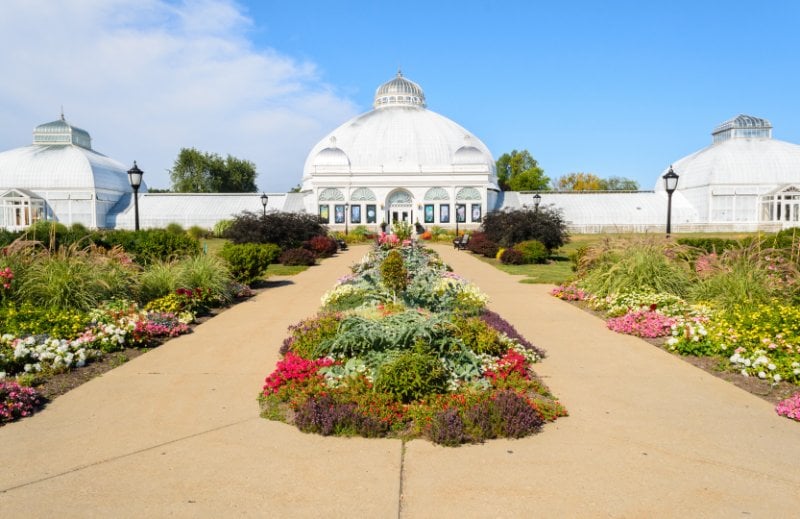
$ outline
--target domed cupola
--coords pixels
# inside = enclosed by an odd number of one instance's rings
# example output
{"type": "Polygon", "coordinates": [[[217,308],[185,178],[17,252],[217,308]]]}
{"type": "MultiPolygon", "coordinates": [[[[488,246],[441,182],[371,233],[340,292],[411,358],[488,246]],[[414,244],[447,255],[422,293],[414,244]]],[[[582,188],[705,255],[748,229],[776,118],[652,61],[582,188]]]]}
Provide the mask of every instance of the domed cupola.
{"type": "Polygon", "coordinates": [[[378,108],[394,106],[412,106],[425,107],[426,105],[424,92],[418,84],[403,77],[402,73],[399,69],[396,77],[380,86],[376,91],[374,99],[373,107],[378,108]]]}
{"type": "Polygon", "coordinates": [[[764,139],[772,139],[772,125],[768,120],[747,115],[741,114],[716,127],[712,132],[713,142],[714,144],[727,141],[733,139],[751,138],[764,139]]]}
{"type": "Polygon", "coordinates": [[[314,166],[337,167],[350,167],[350,161],[346,153],[341,149],[336,146],[336,139],[333,135],[329,140],[330,146],[322,149],[317,154],[313,162],[314,166]]]}
{"type": "Polygon", "coordinates": [[[48,145],[71,144],[79,146],[83,148],[91,150],[91,138],[88,132],[80,128],[72,126],[66,122],[62,112],[60,119],[55,121],[43,124],[36,127],[34,131],[34,135],[33,144],[48,145]]]}

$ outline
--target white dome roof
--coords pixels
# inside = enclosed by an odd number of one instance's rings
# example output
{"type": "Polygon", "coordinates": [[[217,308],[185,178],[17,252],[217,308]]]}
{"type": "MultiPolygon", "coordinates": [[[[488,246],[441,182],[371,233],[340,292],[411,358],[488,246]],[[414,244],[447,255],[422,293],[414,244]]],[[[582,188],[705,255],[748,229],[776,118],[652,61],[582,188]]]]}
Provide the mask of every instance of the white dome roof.
{"type": "Polygon", "coordinates": [[[413,98],[424,100],[424,94],[417,84],[399,76],[378,88],[376,98],[405,90],[412,101],[383,105],[346,122],[322,139],[309,153],[304,168],[304,178],[311,176],[323,165],[341,167],[347,161],[351,172],[400,173],[407,171],[421,172],[432,171],[453,171],[454,165],[478,165],[487,169],[493,178],[495,171],[495,164],[491,153],[483,142],[455,122],[414,102],[413,98]]]}
{"type": "MultiPolygon", "coordinates": [[[[718,126],[714,131],[715,143],[681,159],[673,164],[674,171],[679,175],[678,190],[714,185],[756,185],[763,186],[789,184],[797,184],[800,180],[800,145],[778,140],[771,139],[771,125],[765,120],[741,115],[718,126]],[[747,137],[741,130],[754,128],[760,132],[757,137],[747,137]],[[726,140],[719,140],[719,136],[724,136],[726,140]],[[729,136],[722,132],[732,132],[729,136]]],[[[663,179],[657,178],[655,189],[659,191],[664,191],[663,179]]],[[[663,171],[662,175],[667,172],[668,168],[663,171]]]]}
{"type": "MultiPolygon", "coordinates": [[[[79,146],[69,145],[33,145],[15,149],[0,153],[0,188],[20,188],[44,191],[54,189],[98,189],[125,192],[131,191],[126,171],[123,165],[116,161],[94,151],[79,146]]],[[[141,192],[147,191],[144,184],[141,192]]]]}

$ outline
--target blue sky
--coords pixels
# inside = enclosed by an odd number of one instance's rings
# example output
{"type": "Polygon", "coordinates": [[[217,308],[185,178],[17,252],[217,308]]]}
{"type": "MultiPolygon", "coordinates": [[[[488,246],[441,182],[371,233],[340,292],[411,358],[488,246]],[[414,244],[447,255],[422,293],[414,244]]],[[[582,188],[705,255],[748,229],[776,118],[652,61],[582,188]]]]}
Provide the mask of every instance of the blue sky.
{"type": "Polygon", "coordinates": [[[799,2],[782,0],[760,3],[741,1],[604,2],[468,1],[347,2],[102,0],[66,0],[59,2],[4,1],[0,18],[0,45],[15,52],[0,55],[5,78],[0,87],[0,150],[29,144],[33,126],[57,118],[62,104],[68,121],[91,132],[95,148],[127,165],[136,158],[151,186],[168,187],[168,171],[182,146],[250,159],[257,164],[260,189],[283,192],[299,182],[306,153],[321,137],[352,116],[370,109],[374,90],[398,69],[425,89],[429,108],[454,120],[483,139],[496,157],[512,149],[528,149],[552,179],[575,171],[632,178],[649,190],[668,164],[711,143],[712,127],[740,113],[767,118],[774,124],[774,138],[800,143],[799,2]]]}

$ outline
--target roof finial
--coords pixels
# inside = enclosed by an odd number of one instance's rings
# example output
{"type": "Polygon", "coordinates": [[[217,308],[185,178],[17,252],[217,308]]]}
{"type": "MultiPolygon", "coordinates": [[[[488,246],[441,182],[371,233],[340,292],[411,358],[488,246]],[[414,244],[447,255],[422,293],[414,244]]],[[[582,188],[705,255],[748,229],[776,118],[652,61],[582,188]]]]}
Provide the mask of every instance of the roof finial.
{"type": "Polygon", "coordinates": [[[397,77],[403,77],[402,70],[403,69],[399,66],[398,68],[397,77]]]}
{"type": "Polygon", "coordinates": [[[63,108],[63,103],[61,106],[61,113],[60,117],[62,121],[65,121],[64,111],[63,108]]]}

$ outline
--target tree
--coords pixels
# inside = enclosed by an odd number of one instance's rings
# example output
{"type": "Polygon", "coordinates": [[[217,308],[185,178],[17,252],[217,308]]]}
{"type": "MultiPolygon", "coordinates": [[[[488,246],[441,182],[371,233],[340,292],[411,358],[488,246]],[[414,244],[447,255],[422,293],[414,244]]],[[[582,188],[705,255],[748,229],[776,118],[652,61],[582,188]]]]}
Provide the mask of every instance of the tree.
{"type": "Polygon", "coordinates": [[[194,148],[182,148],[170,172],[173,192],[237,193],[246,192],[256,192],[255,178],[257,174],[254,163],[228,155],[224,160],[219,154],[201,152],[194,148]]]}
{"type": "Polygon", "coordinates": [[[556,182],[556,189],[560,191],[597,191],[605,189],[603,179],[591,173],[570,173],[559,178],[556,182]]]}
{"type": "Polygon", "coordinates": [[[544,175],[543,169],[538,166],[538,162],[533,158],[528,150],[517,151],[513,149],[510,154],[506,153],[500,156],[496,163],[496,169],[500,188],[505,191],[542,190],[548,190],[550,179],[544,175]]]}
{"type": "Polygon", "coordinates": [[[635,191],[639,190],[639,185],[637,181],[623,177],[612,176],[605,181],[606,185],[604,189],[612,191],[635,191]]]}
{"type": "Polygon", "coordinates": [[[555,185],[556,189],[560,191],[615,191],[626,190],[635,191],[639,189],[639,185],[636,181],[622,177],[613,176],[607,179],[603,179],[592,173],[570,173],[557,179],[555,185]]]}

